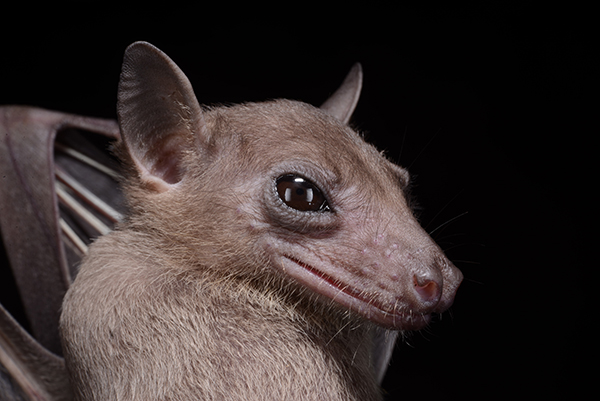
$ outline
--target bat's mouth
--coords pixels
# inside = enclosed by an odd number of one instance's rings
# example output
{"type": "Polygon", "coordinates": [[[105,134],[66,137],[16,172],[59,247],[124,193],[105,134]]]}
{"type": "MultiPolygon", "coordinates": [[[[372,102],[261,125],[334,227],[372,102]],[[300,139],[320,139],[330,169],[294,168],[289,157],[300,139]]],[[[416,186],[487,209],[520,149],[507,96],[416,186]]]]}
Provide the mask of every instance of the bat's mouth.
{"type": "Polygon", "coordinates": [[[399,330],[419,330],[429,323],[431,315],[410,311],[404,303],[388,304],[384,303],[377,294],[372,294],[345,283],[307,263],[288,255],[282,255],[287,259],[302,268],[302,272],[288,271],[289,274],[316,292],[330,298],[338,303],[351,309],[369,320],[387,328],[399,330]],[[303,272],[309,272],[309,276],[303,272]]]}

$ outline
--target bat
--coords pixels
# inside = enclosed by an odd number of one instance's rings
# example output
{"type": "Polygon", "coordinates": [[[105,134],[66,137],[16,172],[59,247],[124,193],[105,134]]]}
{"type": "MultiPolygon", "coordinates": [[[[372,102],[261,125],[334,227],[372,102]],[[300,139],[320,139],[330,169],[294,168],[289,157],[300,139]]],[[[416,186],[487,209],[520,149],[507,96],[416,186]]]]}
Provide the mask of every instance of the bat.
{"type": "MultiPolygon", "coordinates": [[[[37,266],[49,273],[44,287],[54,293],[53,313],[66,291],[59,321],[64,362],[58,355],[56,314],[45,320],[29,311],[30,320],[41,321],[33,340],[6,314],[1,327],[3,356],[3,382],[21,392],[14,399],[233,399],[382,399],[379,384],[385,373],[398,331],[415,330],[427,326],[432,313],[441,313],[450,306],[463,276],[415,220],[406,198],[410,180],[406,170],[390,162],[348,125],[362,86],[362,67],[355,65],[337,91],[319,108],[287,99],[202,109],[185,74],[165,54],[146,42],[135,42],[125,53],[118,95],[118,129],[112,121],[85,119],[37,110],[4,108],[3,128],[14,143],[20,126],[39,125],[39,132],[48,131],[38,153],[46,152],[58,126],[69,124],[116,139],[115,151],[124,165],[124,177],[110,177],[120,181],[126,201],[109,183],[92,189],[106,198],[88,202],[103,216],[83,218],[101,237],[90,245],[79,239],[67,215],[58,214],[56,197],[73,212],[77,203],[69,200],[68,190],[81,195],[66,168],[56,168],[56,178],[69,188],[53,189],[51,169],[42,180],[48,193],[32,194],[33,183],[20,183],[22,166],[1,165],[2,171],[11,170],[26,199],[50,205],[45,220],[38,216],[31,224],[40,224],[56,257],[53,267],[37,266]],[[30,362],[24,357],[32,343],[37,347],[34,354],[48,357],[30,362]],[[17,364],[29,374],[23,380],[11,364],[17,364]],[[37,374],[41,366],[52,374],[37,374]],[[72,267],[83,257],[81,268],[72,267]]],[[[7,144],[2,160],[21,159],[7,144]]],[[[4,240],[9,253],[19,245],[7,242],[6,223],[1,221],[4,240]]],[[[45,302],[38,292],[31,304],[45,302]]],[[[9,254],[13,271],[28,270],[15,265],[9,254]]],[[[22,293],[29,294],[30,288],[19,284],[22,293]]],[[[44,166],[53,166],[49,155],[44,166]]]]}

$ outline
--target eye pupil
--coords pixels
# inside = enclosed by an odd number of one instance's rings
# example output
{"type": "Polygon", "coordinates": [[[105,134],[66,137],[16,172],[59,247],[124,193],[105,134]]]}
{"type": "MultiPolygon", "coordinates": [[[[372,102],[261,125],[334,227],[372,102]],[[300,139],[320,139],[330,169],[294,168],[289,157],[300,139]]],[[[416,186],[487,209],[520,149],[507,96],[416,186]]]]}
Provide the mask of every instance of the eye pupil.
{"type": "Polygon", "coordinates": [[[279,196],[286,205],[294,209],[302,211],[320,211],[327,210],[328,206],[325,198],[320,189],[313,183],[299,176],[291,174],[287,174],[278,178],[276,182],[277,189],[279,196]]]}

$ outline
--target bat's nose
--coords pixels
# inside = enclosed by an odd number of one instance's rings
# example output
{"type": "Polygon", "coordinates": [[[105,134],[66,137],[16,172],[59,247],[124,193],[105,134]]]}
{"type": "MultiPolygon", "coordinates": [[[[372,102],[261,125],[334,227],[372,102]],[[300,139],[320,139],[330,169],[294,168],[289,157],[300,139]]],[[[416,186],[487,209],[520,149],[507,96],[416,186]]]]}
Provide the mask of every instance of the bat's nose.
{"type": "Polygon", "coordinates": [[[433,307],[438,304],[441,298],[442,290],[442,286],[433,278],[419,278],[415,275],[413,276],[414,290],[415,294],[424,306],[433,307]]]}

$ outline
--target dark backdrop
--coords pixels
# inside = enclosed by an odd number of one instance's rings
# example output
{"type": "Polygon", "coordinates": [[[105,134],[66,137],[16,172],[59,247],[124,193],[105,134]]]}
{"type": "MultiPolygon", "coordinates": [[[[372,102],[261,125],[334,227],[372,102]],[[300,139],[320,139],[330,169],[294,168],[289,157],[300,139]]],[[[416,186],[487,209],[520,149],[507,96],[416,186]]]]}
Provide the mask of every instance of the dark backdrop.
{"type": "Polygon", "coordinates": [[[229,7],[183,6],[130,11],[121,9],[35,10],[3,11],[0,65],[0,104],[25,104],[85,115],[115,118],[116,87],[124,48],[135,40],[147,40],[165,51],[188,75],[201,103],[238,102],[283,97],[303,100],[318,105],[337,87],[354,61],[362,62],[365,74],[364,89],[353,122],[374,143],[413,174],[422,223],[466,275],[452,310],[426,330],[410,336],[398,348],[384,386],[389,399],[451,400],[469,396],[491,399],[511,396],[552,399],[573,398],[587,379],[592,335],[597,261],[587,257],[596,241],[597,196],[592,133],[598,134],[598,126],[590,127],[592,104],[588,96],[597,71],[597,48],[592,46],[591,10],[538,7],[525,1],[515,5],[498,2],[470,7],[462,6],[376,8],[356,3],[351,10],[327,11],[325,4],[281,6],[282,10],[229,7]]]}

